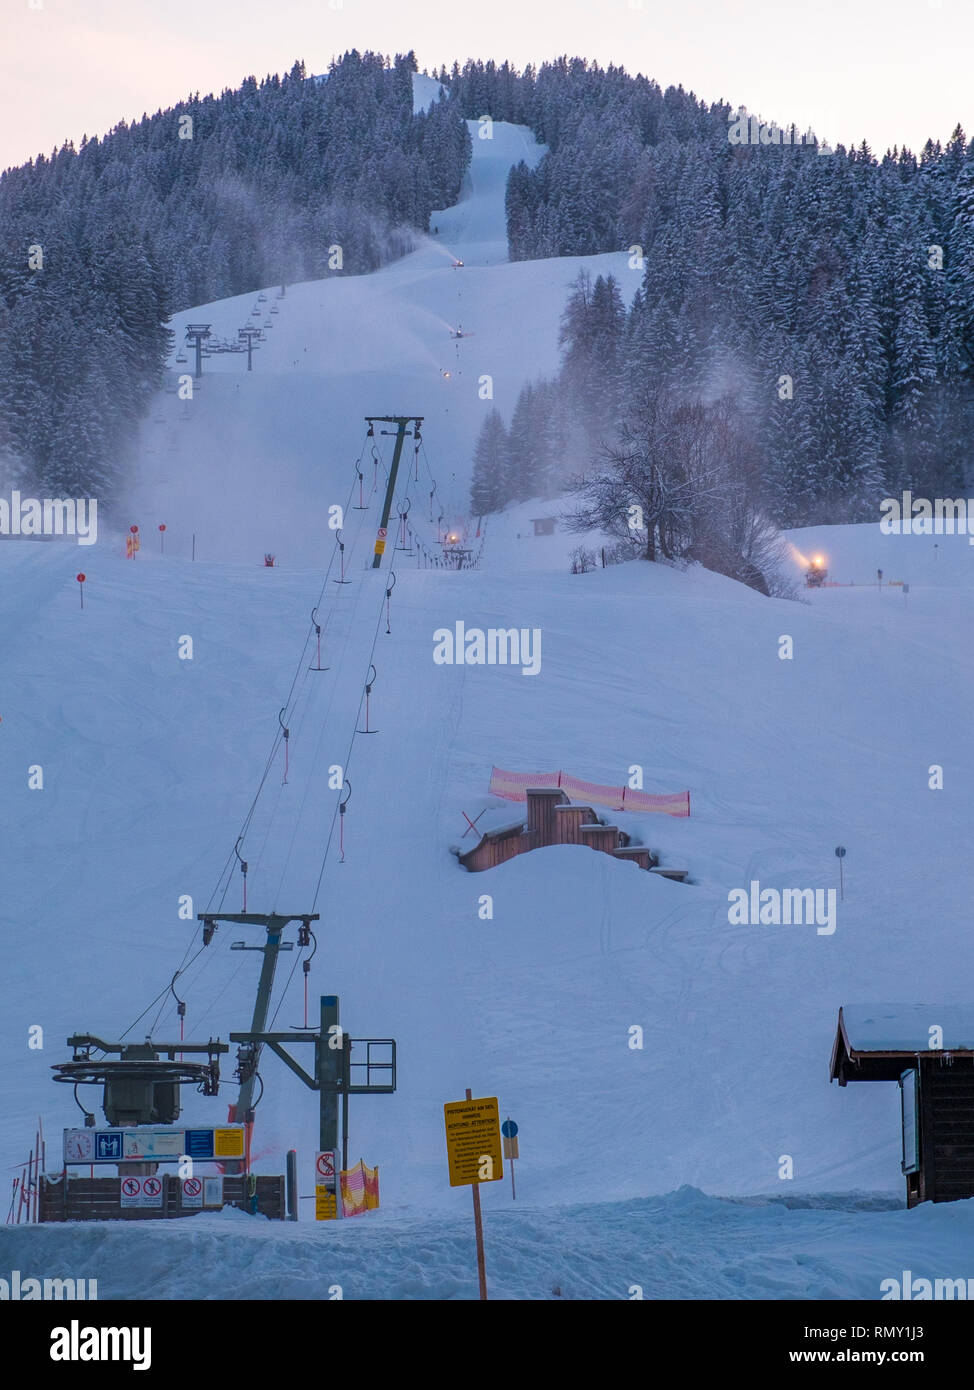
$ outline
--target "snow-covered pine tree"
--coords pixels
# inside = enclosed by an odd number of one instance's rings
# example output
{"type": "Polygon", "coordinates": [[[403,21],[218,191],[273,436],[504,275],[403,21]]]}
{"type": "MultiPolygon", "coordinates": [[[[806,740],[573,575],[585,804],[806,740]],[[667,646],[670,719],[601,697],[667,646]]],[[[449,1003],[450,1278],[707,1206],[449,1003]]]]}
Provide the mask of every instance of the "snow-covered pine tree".
{"type": "Polygon", "coordinates": [[[507,480],[506,473],[508,462],[508,434],[499,411],[493,407],[482,425],[474,450],[470,504],[472,514],[478,517],[501,510],[509,499],[505,495],[507,480]]]}

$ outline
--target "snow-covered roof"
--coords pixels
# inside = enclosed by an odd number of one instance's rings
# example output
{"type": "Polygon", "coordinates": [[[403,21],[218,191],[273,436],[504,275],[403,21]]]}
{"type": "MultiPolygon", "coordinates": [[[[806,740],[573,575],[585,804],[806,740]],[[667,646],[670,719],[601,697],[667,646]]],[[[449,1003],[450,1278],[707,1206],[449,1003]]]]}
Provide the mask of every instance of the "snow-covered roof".
{"type": "Polygon", "coordinates": [[[841,1015],[848,1046],[855,1052],[895,1052],[974,1051],[974,1005],[895,1004],[843,1005],[841,1015]],[[942,1030],[942,1047],[934,1048],[931,1042],[931,1031],[934,1027],[942,1030]]]}

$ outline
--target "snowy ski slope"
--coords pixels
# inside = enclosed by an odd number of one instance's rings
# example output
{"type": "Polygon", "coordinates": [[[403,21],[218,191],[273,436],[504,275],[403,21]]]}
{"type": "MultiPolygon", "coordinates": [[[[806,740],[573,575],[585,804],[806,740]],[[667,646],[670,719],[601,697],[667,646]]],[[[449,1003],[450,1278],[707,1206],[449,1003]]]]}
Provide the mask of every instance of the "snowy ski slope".
{"type": "MultiPolygon", "coordinates": [[[[623,1297],[633,1281],[679,1296],[874,1296],[879,1277],[938,1258],[937,1273],[967,1274],[957,1246],[971,1203],[912,1213],[862,1210],[846,1195],[809,1211],[731,1205],[677,1190],[688,1185],[719,1197],[872,1192],[901,1197],[896,1087],[830,1088],[827,1063],[840,1003],[972,1001],[969,856],[971,551],[965,538],[881,537],[877,527],[825,528],[793,537],[801,551],[824,550],[834,578],[856,584],[773,601],[713,573],[634,564],[572,577],[566,562],[575,537],[530,537],[531,503],[489,521],[483,570],[451,575],[399,554],[387,636],[381,575],[368,570],[380,494],[346,517],[348,585],[324,584],[323,674],[298,657],[334,546],[326,508],[348,496],[367,413],[423,413],[430,466],[461,515],[473,438],[484,410],[475,380],[488,371],[505,415],[523,381],[554,367],[564,290],[581,263],[636,286],[623,255],[508,265],[503,242],[503,184],[510,161],[541,154],[527,131],[495,124],[493,142],[476,140],[468,192],[419,251],[374,275],[291,287],[250,376],[240,356],[208,359],[202,393],[190,404],[163,394],[147,425],[128,513],[148,537],[135,563],[123,559],[121,533],[92,546],[9,544],[0,548],[0,622],[5,648],[0,696],[7,1005],[2,1015],[0,1167],[10,1175],[24,1158],[41,1111],[53,1154],[61,1128],[79,1121],[70,1093],[47,1079],[72,1030],[115,1036],[164,991],[130,1036],[175,1031],[175,1001],[165,987],[191,946],[193,924],[177,919],[179,894],[205,909],[250,804],[296,669],[287,786],[277,756],[245,844],[252,911],[308,911],[336,814],[326,769],[343,765],[353,785],[342,864],[333,838],[321,880],[312,994],[338,992],[351,1034],[399,1039],[398,1094],[351,1101],[351,1155],[380,1165],[383,1211],[351,1228],[271,1231],[261,1256],[242,1217],[202,1218],[159,1233],[159,1269],[192,1251],[202,1269],[238,1270],[248,1297],[281,1296],[280,1267],[306,1268],[320,1241],[339,1238],[358,1296],[469,1296],[469,1270],[458,1254],[469,1197],[447,1187],[441,1105],[464,1094],[496,1094],[522,1127],[516,1217],[506,1182],[484,1189],[487,1229],[514,1241],[502,1291],[513,1297],[550,1297],[550,1272],[567,1297],[623,1297]],[[512,820],[518,809],[486,796],[491,764],[620,784],[638,763],[648,791],[691,790],[692,818],[619,816],[620,824],[692,876],[683,886],[579,849],[547,848],[475,877],[455,862],[466,814],[512,820]],[[743,886],[835,887],[835,844],[849,848],[837,928],[730,926],[727,892],[743,886]],[[456,623],[541,629],[542,672],[433,664],[433,632],[456,623]],[[372,737],[352,738],[369,661],[376,662],[372,737]],[[558,1278],[574,1239],[598,1253],[598,1266],[558,1278]],[[669,1283],[674,1244],[699,1251],[699,1270],[669,1283]],[[727,1222],[738,1223],[740,1274],[728,1273],[727,1222]],[[427,1234],[437,1276],[414,1253],[417,1229],[427,1234]],[[634,1268],[633,1231],[645,1233],[645,1267],[634,1268]],[[930,764],[944,765],[944,791],[928,790],[930,764]],[[27,768],[44,767],[44,791],[27,790],[27,768]],[[45,1028],[44,1051],[25,1047],[32,1024],[45,1028]],[[870,584],[878,567],[911,591],[870,584]],[[778,660],[780,635],[794,638],[794,660],[778,660]],[[777,1179],[782,1154],[794,1158],[793,1182],[777,1179]],[[478,918],[480,894],[493,895],[493,920],[478,918]],[[193,636],[194,660],[177,659],[181,636],[193,636]],[[535,1241],[552,1242],[547,1263],[529,1254],[535,1241]],[[73,575],[89,575],[83,614],[73,575]],[[477,333],[455,348],[449,324],[477,333]],[[167,522],[166,556],[158,555],[157,522],[167,522]],[[631,1026],[643,1028],[643,1050],[628,1047],[631,1026]]],[[[247,929],[224,928],[176,986],[188,1003],[187,1036],[225,1035],[249,1017],[257,973],[254,956],[228,949],[247,929]]],[[[298,1148],[308,1193],[317,1126],[315,1098],[268,1056],[254,1142],[260,1170],[281,1171],[285,1148],[298,1148]]],[[[61,1247],[107,1279],[120,1242],[150,1243],[156,1229],[2,1233],[15,1266],[61,1247]]],[[[278,1028],[302,1022],[300,976],[284,958],[275,1003],[278,1028]]],[[[250,295],[180,315],[230,334],[257,298],[250,295]]],[[[235,1092],[229,1079],[216,1101],[184,1093],[186,1120],[219,1121],[235,1092]]],[[[426,477],[413,487],[415,516],[428,507],[426,477]]],[[[239,874],[223,906],[240,910],[239,874]]]]}

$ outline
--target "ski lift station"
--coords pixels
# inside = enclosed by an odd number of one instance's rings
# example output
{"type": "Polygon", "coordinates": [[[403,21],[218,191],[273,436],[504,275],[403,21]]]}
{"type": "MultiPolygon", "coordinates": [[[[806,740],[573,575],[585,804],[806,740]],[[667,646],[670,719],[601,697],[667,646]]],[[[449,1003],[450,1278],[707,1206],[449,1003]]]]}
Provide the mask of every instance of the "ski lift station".
{"type": "Polygon", "coordinates": [[[925,1201],[942,1202],[974,1197],[974,1006],[862,1005],[840,1007],[829,1077],[843,1086],[850,1082],[897,1082],[900,1088],[902,1129],[902,1170],[905,1176],[908,1208],[925,1201]]]}

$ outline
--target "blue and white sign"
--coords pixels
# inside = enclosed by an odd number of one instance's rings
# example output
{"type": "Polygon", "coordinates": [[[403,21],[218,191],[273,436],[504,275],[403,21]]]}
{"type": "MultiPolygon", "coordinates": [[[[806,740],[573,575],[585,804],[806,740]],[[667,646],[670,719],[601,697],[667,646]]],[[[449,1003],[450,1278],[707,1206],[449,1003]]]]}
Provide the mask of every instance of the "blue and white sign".
{"type": "Polygon", "coordinates": [[[108,1131],[106,1132],[96,1132],[95,1139],[96,1146],[95,1151],[95,1161],[117,1161],[121,1159],[123,1154],[122,1143],[122,1131],[108,1131]]]}
{"type": "Polygon", "coordinates": [[[118,1163],[131,1161],[178,1162],[186,1155],[193,1159],[202,1160],[225,1157],[241,1157],[244,1152],[243,1126],[229,1124],[221,1127],[184,1130],[166,1126],[137,1126],[106,1130],[68,1129],[64,1131],[64,1164],[118,1163]]]}
{"type": "Polygon", "coordinates": [[[185,1154],[194,1159],[212,1158],[214,1154],[214,1133],[212,1129],[197,1129],[185,1131],[185,1154]]]}

